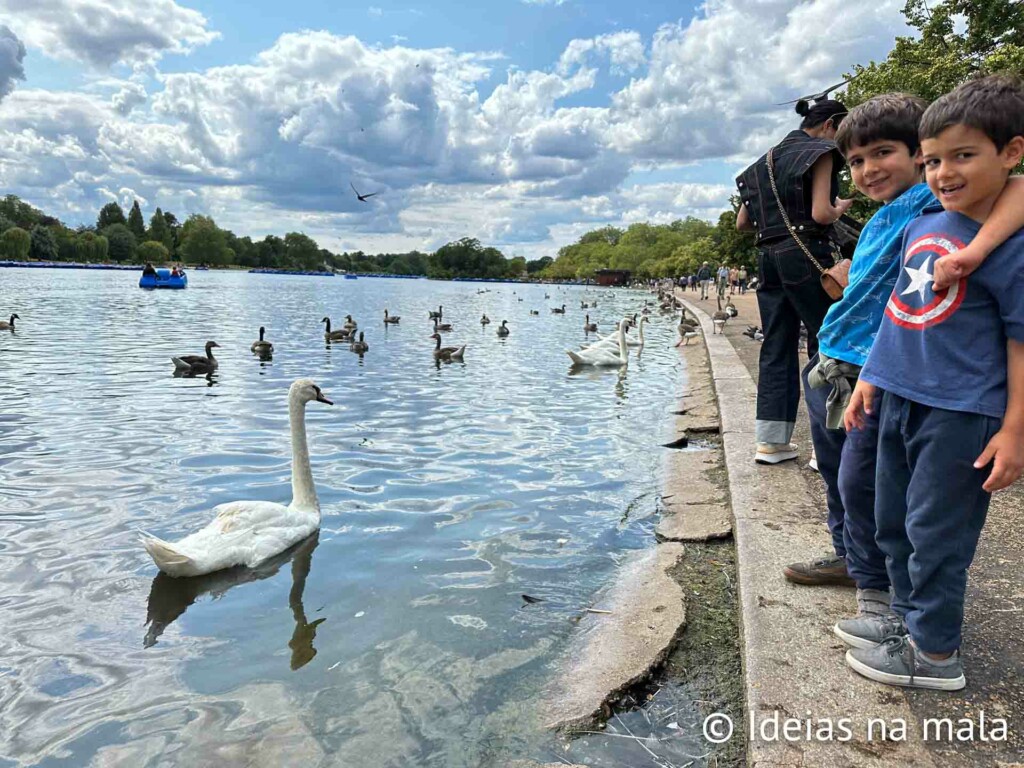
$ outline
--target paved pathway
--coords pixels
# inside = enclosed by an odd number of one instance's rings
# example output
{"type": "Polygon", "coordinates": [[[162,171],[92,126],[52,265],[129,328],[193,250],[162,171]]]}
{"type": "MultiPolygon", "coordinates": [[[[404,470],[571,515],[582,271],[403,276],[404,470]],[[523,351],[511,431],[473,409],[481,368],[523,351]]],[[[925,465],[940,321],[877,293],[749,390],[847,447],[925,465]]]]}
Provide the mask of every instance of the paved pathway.
{"type": "Polygon", "coordinates": [[[804,467],[811,448],[806,415],[801,414],[795,439],[802,447],[802,460],[774,467],[759,467],[752,462],[755,383],[760,345],[741,334],[748,325],[759,325],[755,294],[733,297],[740,314],[728,323],[725,335],[714,335],[706,314],[717,309],[712,300],[702,302],[689,292],[680,295],[698,311],[706,334],[719,401],[736,528],[748,707],[755,725],[767,722],[765,734],[755,734],[749,752],[752,765],[866,766],[870,765],[1019,766],[1024,758],[1024,653],[1020,639],[1024,601],[1024,544],[1019,522],[1024,506],[1024,483],[996,495],[972,574],[965,630],[965,663],[969,687],[960,694],[904,691],[870,683],[847,670],[842,659],[844,647],[829,631],[834,621],[856,607],[851,589],[801,587],[784,582],[781,566],[828,552],[829,539],[824,521],[824,490],[819,476],[804,467]],[[848,742],[770,739],[776,711],[780,718],[827,719],[850,718],[854,738],[848,742]],[[1005,742],[983,741],[980,728],[975,728],[973,739],[958,740],[956,729],[964,716],[979,724],[983,710],[990,725],[992,717],[1006,718],[1010,733],[1005,742]],[[894,724],[897,718],[907,721],[906,741],[867,740],[866,727],[872,716],[894,724]],[[922,742],[921,723],[930,717],[953,719],[954,738],[922,742]]]}

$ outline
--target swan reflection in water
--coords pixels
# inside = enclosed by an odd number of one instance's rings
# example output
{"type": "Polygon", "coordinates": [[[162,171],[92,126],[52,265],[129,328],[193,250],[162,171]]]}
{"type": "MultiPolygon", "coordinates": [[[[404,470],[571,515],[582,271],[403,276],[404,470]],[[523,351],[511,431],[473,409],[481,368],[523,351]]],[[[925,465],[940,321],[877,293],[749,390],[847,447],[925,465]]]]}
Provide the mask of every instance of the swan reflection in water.
{"type": "Polygon", "coordinates": [[[217,600],[233,587],[273,577],[285,563],[291,561],[292,585],[289,595],[289,603],[295,622],[295,629],[288,644],[291,651],[291,670],[298,670],[314,658],[317,652],[313,644],[318,626],[325,618],[308,622],[303,604],[303,593],[311,565],[312,554],[318,544],[319,531],[291,548],[253,568],[237,567],[202,576],[186,578],[173,578],[162,572],[154,579],[148,601],[146,623],[148,628],[142,644],[147,648],[156,644],[160,635],[198,599],[207,593],[217,600]]]}

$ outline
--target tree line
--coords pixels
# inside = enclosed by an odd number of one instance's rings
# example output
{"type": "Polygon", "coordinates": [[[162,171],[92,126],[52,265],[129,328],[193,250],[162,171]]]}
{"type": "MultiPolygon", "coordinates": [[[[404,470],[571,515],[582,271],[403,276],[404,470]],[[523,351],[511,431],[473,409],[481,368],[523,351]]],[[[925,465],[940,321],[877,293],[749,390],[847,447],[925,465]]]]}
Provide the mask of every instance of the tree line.
{"type": "Polygon", "coordinates": [[[314,239],[301,232],[289,232],[283,238],[271,234],[258,241],[219,227],[210,215],[192,214],[182,223],[172,212],[156,207],[146,223],[140,204],[136,199],[127,214],[117,202],[108,203],[100,209],[95,225],[71,228],[13,195],[7,195],[0,203],[0,259],[44,261],[142,263],[163,264],[178,262],[191,265],[228,266],[315,271],[329,269],[349,272],[408,275],[435,277],[519,278],[530,272],[535,273],[551,262],[550,258],[529,262],[520,257],[508,259],[499,249],[484,246],[478,239],[465,238],[446,244],[431,254],[418,251],[369,255],[361,251],[336,253],[320,247],[314,239]]]}

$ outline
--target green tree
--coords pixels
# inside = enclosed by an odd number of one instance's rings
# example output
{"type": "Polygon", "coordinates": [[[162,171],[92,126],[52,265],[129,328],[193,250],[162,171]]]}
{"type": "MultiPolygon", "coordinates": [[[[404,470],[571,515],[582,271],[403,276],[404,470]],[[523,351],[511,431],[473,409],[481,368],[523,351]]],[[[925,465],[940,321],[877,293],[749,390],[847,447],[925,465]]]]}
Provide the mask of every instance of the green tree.
{"type": "Polygon", "coordinates": [[[136,254],[139,261],[146,263],[157,264],[166,263],[169,258],[169,251],[161,242],[150,240],[139,245],[136,254]]]}
{"type": "Polygon", "coordinates": [[[157,207],[150,220],[150,225],[145,237],[150,241],[154,241],[160,243],[170,252],[174,245],[174,241],[173,234],[161,209],[157,207]]]}
{"type": "Polygon", "coordinates": [[[57,240],[52,230],[48,227],[37,225],[32,228],[30,235],[30,247],[29,256],[32,260],[41,261],[53,261],[57,260],[58,254],[58,245],[57,240]]]}
{"type": "Polygon", "coordinates": [[[463,238],[444,245],[427,259],[427,276],[438,278],[471,277],[502,278],[509,275],[509,266],[504,256],[497,248],[485,247],[475,238],[463,238]]]}
{"type": "Polygon", "coordinates": [[[99,213],[96,228],[99,231],[103,231],[108,227],[117,224],[126,225],[127,223],[123,210],[117,202],[112,202],[103,206],[99,213]]]}
{"type": "Polygon", "coordinates": [[[29,255],[31,244],[31,238],[30,233],[19,227],[16,226],[6,229],[0,237],[0,254],[6,259],[19,261],[23,261],[27,259],[29,255]]]}
{"type": "Polygon", "coordinates": [[[720,215],[718,222],[711,235],[717,253],[715,257],[729,264],[739,267],[745,267],[750,271],[757,269],[757,250],[754,243],[755,239],[753,233],[738,231],[735,226],[738,207],[740,203],[738,196],[732,196],[731,201],[733,207],[720,215]]]}
{"type": "Polygon", "coordinates": [[[101,262],[106,260],[108,255],[108,242],[106,238],[91,231],[83,231],[78,234],[75,241],[76,258],[80,261],[85,262],[101,262]]]}
{"type": "Polygon", "coordinates": [[[232,255],[227,245],[225,232],[219,228],[211,217],[192,214],[181,228],[181,243],[177,253],[187,262],[197,264],[219,265],[228,264],[232,255]]]}
{"type": "Polygon", "coordinates": [[[292,268],[304,270],[315,270],[322,269],[322,263],[317,243],[311,238],[304,234],[295,232],[286,233],[284,240],[286,261],[292,268]]]}
{"type": "Polygon", "coordinates": [[[16,195],[6,195],[0,203],[0,216],[8,222],[7,227],[16,226],[28,231],[37,224],[41,223],[43,216],[42,212],[21,200],[16,195]]]}
{"type": "Polygon", "coordinates": [[[133,261],[135,257],[137,242],[133,234],[126,224],[113,224],[104,229],[102,233],[108,242],[108,253],[111,259],[120,263],[133,261]]]}
{"type": "Polygon", "coordinates": [[[134,200],[132,207],[128,215],[127,225],[132,232],[138,242],[145,240],[146,234],[144,221],[138,200],[134,200]]]}
{"type": "Polygon", "coordinates": [[[539,259],[527,261],[526,270],[530,275],[536,274],[550,265],[555,260],[548,256],[546,256],[539,259]]]}
{"type": "Polygon", "coordinates": [[[853,72],[858,77],[847,86],[844,99],[847,106],[853,106],[875,95],[893,91],[904,91],[932,100],[954,88],[976,74],[1006,71],[1024,75],[1024,4],[1016,0],[907,0],[903,12],[909,25],[919,32],[915,37],[898,37],[892,50],[884,61],[855,66],[853,72]]]}

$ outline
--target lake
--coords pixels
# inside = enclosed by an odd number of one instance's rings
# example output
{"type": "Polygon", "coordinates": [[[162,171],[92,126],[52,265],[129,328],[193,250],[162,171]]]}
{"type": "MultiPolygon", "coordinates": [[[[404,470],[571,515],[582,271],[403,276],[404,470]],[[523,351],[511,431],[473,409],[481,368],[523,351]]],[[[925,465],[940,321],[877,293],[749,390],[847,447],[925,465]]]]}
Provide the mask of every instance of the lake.
{"type": "Polygon", "coordinates": [[[141,291],[136,273],[4,268],[0,272],[0,317],[18,312],[17,333],[0,332],[0,765],[244,765],[461,766],[500,765],[517,756],[551,759],[536,700],[575,630],[575,623],[630,551],[651,546],[671,411],[685,383],[671,318],[653,314],[644,351],[625,368],[571,374],[566,348],[578,349],[586,311],[608,334],[622,314],[639,310],[647,293],[622,289],[360,278],[346,279],[192,271],[185,291],[141,291]],[[299,377],[312,377],[336,405],[309,404],[306,427],[324,522],[319,537],[255,569],[180,580],[161,576],[138,542],[140,529],[172,541],[208,523],[213,505],[237,499],[290,501],[287,386],[299,377]],[[444,344],[468,344],[464,364],[434,364],[427,314],[440,305],[454,327],[444,344]],[[219,371],[210,378],[174,378],[171,355],[201,354],[207,339],[219,342],[219,371]],[[326,345],[320,319],[328,314],[339,328],[350,313],[371,347],[362,358],[342,344],[326,345]],[[262,324],[276,349],[272,361],[261,361],[248,351],[262,324]],[[383,309],[403,317],[398,326],[383,326],[383,309]],[[494,331],[506,318],[512,335],[500,340],[494,331]],[[581,299],[598,301],[598,309],[579,310],[581,299]]]}

